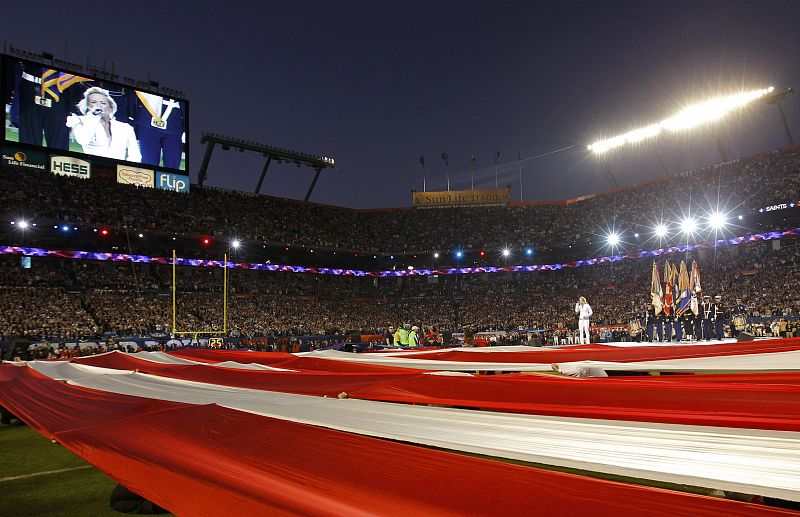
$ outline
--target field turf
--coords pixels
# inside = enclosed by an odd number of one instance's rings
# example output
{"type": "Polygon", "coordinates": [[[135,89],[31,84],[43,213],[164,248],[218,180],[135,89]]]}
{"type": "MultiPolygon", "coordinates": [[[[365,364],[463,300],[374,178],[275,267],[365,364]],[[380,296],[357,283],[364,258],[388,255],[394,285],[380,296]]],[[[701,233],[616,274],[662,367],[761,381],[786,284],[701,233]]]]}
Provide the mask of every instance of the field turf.
{"type": "Polygon", "coordinates": [[[0,515],[17,516],[50,516],[54,517],[103,516],[123,516],[109,507],[109,496],[116,483],[101,472],[61,446],[53,444],[28,426],[0,426],[0,515]]]}

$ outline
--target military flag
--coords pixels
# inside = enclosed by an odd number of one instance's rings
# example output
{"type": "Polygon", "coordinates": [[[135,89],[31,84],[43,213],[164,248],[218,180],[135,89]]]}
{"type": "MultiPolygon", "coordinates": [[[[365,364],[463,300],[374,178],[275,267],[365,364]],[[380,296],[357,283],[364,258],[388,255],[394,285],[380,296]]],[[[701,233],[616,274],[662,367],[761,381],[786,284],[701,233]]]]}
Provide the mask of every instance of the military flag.
{"type": "Polygon", "coordinates": [[[665,262],[664,273],[664,285],[663,308],[665,315],[669,316],[671,313],[673,301],[673,292],[672,269],[668,260],[665,262]]]}
{"type": "Polygon", "coordinates": [[[690,277],[690,285],[689,289],[691,294],[691,309],[694,315],[699,315],[700,311],[699,306],[699,300],[701,292],[700,274],[697,263],[693,259],[690,277]]]}
{"type": "Polygon", "coordinates": [[[690,309],[691,300],[690,285],[690,280],[685,261],[681,260],[680,269],[677,280],[678,284],[678,298],[676,310],[676,314],[680,316],[690,309]]]}
{"type": "Polygon", "coordinates": [[[656,315],[661,313],[663,308],[663,293],[660,280],[658,266],[654,260],[652,268],[651,283],[650,289],[651,295],[651,302],[655,310],[656,315]]]}

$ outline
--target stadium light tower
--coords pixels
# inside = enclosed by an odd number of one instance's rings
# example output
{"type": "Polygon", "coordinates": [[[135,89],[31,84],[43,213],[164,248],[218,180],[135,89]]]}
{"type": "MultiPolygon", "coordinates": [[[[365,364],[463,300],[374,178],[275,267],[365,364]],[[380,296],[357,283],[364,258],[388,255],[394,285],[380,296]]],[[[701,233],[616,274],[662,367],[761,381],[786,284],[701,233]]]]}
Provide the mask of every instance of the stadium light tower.
{"type": "Polygon", "coordinates": [[[613,188],[618,189],[619,185],[608,164],[607,160],[604,159],[602,160],[606,176],[613,188]]]}
{"type": "Polygon", "coordinates": [[[326,168],[335,168],[335,162],[333,158],[314,155],[308,153],[281,148],[212,133],[202,133],[201,144],[207,144],[206,152],[204,156],[198,176],[198,185],[202,187],[207,176],[207,169],[216,144],[220,144],[223,150],[227,150],[233,148],[243,152],[248,151],[259,153],[267,159],[263,168],[256,187],[254,193],[258,194],[269,167],[272,161],[292,163],[298,166],[309,166],[315,170],[315,174],[303,201],[308,201],[322,170],[326,168]]]}
{"type": "Polygon", "coordinates": [[[787,121],[781,102],[788,94],[793,93],[793,90],[790,86],[782,90],[773,92],[764,98],[766,104],[775,104],[778,108],[784,128],[787,134],[789,145],[794,145],[794,140],[787,121]]]}
{"type": "Polygon", "coordinates": [[[629,144],[637,143],[655,138],[665,132],[675,133],[701,126],[721,119],[736,110],[744,107],[759,99],[765,99],[775,91],[773,86],[761,89],[741,92],[730,95],[717,97],[695,104],[686,107],[670,117],[642,128],[634,129],[623,134],[606,139],[597,141],[587,146],[589,151],[601,155],[613,149],[629,144]]]}

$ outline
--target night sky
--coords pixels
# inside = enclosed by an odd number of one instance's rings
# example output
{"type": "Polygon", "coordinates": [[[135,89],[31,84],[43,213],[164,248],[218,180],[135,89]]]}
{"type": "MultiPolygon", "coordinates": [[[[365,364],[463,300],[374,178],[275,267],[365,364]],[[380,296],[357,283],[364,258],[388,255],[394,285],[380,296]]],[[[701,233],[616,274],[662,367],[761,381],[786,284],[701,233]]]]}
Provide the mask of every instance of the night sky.
{"type": "MultiPolygon", "coordinates": [[[[48,51],[67,61],[115,68],[118,75],[153,80],[185,92],[191,103],[191,175],[195,181],[205,147],[198,143],[203,130],[336,158],[337,169],[323,171],[311,201],[355,207],[410,206],[410,188],[423,189],[423,170],[418,157],[425,155],[428,190],[445,189],[446,167],[439,154],[448,152],[452,188],[470,188],[470,155],[474,154],[475,188],[495,188],[494,155],[499,150],[499,185],[511,184],[513,200],[520,200],[518,152],[522,158],[523,201],[565,199],[610,188],[599,161],[587,152],[585,144],[666,118],[687,103],[742,89],[800,87],[800,1],[474,2],[341,2],[319,1],[267,2],[202,2],[110,2],[79,7],[63,1],[18,2],[4,8],[4,43],[33,52],[48,51]],[[568,149],[542,158],[530,158],[564,148],[568,149]]],[[[657,147],[672,173],[721,161],[715,132],[731,158],[785,146],[788,141],[776,107],[759,104],[714,126],[613,153],[608,165],[622,185],[664,174],[654,153],[657,147]]],[[[264,158],[216,149],[206,184],[253,191],[264,158]]],[[[261,192],[302,199],[313,174],[312,169],[273,165],[261,192]]],[[[783,103],[795,140],[800,140],[800,97],[792,94],[783,103]]]]}

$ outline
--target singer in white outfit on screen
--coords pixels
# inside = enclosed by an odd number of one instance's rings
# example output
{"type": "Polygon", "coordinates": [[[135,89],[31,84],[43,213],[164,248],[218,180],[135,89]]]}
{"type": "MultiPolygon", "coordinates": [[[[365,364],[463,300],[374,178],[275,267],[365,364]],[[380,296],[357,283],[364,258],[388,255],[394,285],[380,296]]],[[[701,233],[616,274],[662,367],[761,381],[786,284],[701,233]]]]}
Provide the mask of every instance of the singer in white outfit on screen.
{"type": "Polygon", "coordinates": [[[116,103],[106,90],[98,87],[91,87],[84,93],[84,97],[77,106],[82,115],[71,115],[67,118],[66,125],[72,129],[75,140],[83,147],[83,151],[87,154],[139,163],[142,157],[133,127],[113,119],[117,109],[116,103]]]}
{"type": "Polygon", "coordinates": [[[578,302],[575,306],[575,311],[578,316],[579,344],[590,344],[590,334],[589,330],[590,324],[590,319],[593,314],[592,308],[586,301],[585,297],[581,296],[578,302]]]}

